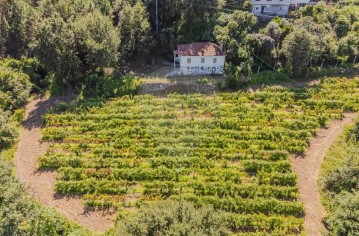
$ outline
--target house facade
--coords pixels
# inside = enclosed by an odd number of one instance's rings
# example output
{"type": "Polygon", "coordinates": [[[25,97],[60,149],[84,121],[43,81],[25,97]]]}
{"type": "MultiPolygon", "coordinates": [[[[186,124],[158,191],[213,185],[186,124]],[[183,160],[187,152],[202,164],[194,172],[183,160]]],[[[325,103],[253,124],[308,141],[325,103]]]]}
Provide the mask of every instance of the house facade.
{"type": "Polygon", "coordinates": [[[213,43],[209,42],[199,42],[197,43],[185,44],[181,44],[177,46],[177,50],[174,51],[174,66],[180,68],[178,74],[185,75],[208,75],[212,74],[216,75],[220,75],[224,73],[225,58],[226,56],[225,52],[217,45],[213,43]]]}
{"type": "Polygon", "coordinates": [[[295,10],[308,4],[313,4],[313,5],[317,4],[320,0],[252,0],[252,12],[256,15],[278,16],[286,16],[290,15],[290,12],[295,10]]]}

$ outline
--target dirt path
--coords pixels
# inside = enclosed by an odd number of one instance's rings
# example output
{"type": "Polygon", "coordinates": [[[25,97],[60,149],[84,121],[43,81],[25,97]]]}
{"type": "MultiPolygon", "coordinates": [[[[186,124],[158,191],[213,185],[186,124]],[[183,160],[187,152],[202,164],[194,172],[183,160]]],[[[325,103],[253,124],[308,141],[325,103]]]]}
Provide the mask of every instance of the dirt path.
{"type": "Polygon", "coordinates": [[[334,121],[329,124],[327,128],[320,130],[314,138],[310,139],[310,146],[306,153],[304,158],[302,157],[292,158],[292,164],[294,169],[298,176],[299,191],[300,195],[299,200],[304,203],[306,213],[305,218],[305,223],[304,225],[306,233],[310,236],[314,236],[321,235],[325,230],[324,226],[322,221],[325,215],[325,210],[321,203],[319,189],[317,185],[320,167],[325,155],[336,138],[342,133],[345,126],[352,123],[354,118],[358,115],[349,112],[344,119],[340,121],[334,121]]]}
{"type": "Polygon", "coordinates": [[[46,152],[49,144],[40,142],[42,136],[41,129],[43,126],[43,120],[42,116],[58,101],[65,101],[69,99],[65,98],[52,98],[50,99],[40,98],[29,103],[26,107],[26,118],[19,143],[15,158],[16,174],[20,181],[27,187],[30,194],[36,199],[43,204],[55,208],[66,217],[82,225],[89,230],[96,232],[103,232],[111,228],[114,224],[112,219],[114,218],[113,214],[106,213],[97,211],[95,212],[85,210],[79,196],[67,196],[55,193],[54,189],[57,173],[52,171],[37,171],[37,158],[46,152]]]}

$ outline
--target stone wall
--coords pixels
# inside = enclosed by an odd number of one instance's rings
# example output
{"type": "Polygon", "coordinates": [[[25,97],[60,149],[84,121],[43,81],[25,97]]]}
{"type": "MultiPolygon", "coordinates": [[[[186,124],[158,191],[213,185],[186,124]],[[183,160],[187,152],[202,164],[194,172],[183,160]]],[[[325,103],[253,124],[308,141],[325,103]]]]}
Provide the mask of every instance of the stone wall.
{"type": "Polygon", "coordinates": [[[222,66],[217,66],[215,67],[184,67],[180,68],[179,75],[211,75],[211,74],[215,75],[219,75],[224,73],[224,67],[222,66]]]}

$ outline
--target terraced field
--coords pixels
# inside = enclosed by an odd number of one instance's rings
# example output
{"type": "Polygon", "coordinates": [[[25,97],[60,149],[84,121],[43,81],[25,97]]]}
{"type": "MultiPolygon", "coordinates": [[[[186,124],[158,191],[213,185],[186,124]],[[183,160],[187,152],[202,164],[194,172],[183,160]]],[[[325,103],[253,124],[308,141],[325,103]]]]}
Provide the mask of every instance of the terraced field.
{"type": "Polygon", "coordinates": [[[298,193],[295,177],[288,156],[299,155],[305,151],[308,146],[308,139],[330,120],[342,118],[345,111],[359,111],[359,78],[349,79],[330,78],[324,81],[315,88],[287,89],[280,87],[270,87],[254,93],[225,93],[212,96],[198,95],[171,95],[165,98],[160,98],[147,95],[114,99],[108,102],[89,101],[62,114],[47,114],[43,139],[52,143],[46,154],[40,158],[40,168],[54,168],[58,170],[59,176],[56,186],[57,192],[84,194],[84,202],[88,208],[115,208],[132,211],[137,207],[148,202],[169,199],[184,199],[199,205],[209,204],[230,214],[232,230],[239,235],[266,234],[277,235],[296,235],[302,233],[304,209],[302,204],[297,201],[298,193]]]}

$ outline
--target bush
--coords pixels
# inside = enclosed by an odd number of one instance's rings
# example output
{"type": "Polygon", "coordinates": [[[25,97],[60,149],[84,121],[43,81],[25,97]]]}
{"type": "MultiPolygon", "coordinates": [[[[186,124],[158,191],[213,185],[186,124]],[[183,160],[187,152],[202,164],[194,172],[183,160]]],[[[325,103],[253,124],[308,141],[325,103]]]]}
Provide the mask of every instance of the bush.
{"type": "Polygon", "coordinates": [[[174,236],[179,235],[183,236],[200,235],[212,236],[229,235],[229,230],[227,227],[228,218],[225,214],[214,210],[210,207],[195,208],[192,204],[184,201],[167,201],[165,202],[160,202],[141,209],[136,215],[130,216],[119,224],[116,230],[116,235],[121,236],[131,235],[132,236],[170,235],[174,236]]]}
{"type": "Polygon", "coordinates": [[[45,74],[44,73],[41,69],[38,61],[34,59],[28,58],[22,58],[21,60],[11,59],[6,59],[0,60],[0,66],[10,68],[17,71],[27,74],[30,78],[31,83],[33,83],[37,88],[38,89],[43,89],[47,87],[48,85],[47,81],[43,79],[42,74],[45,74]]]}
{"type": "Polygon", "coordinates": [[[14,70],[9,68],[3,67],[0,66],[0,108],[7,110],[14,110],[20,108],[26,104],[28,97],[29,99],[30,92],[32,88],[32,84],[30,83],[30,79],[28,75],[14,70]]]}
{"type": "Polygon", "coordinates": [[[336,208],[334,212],[329,216],[326,222],[328,227],[332,231],[332,235],[339,235],[337,236],[346,235],[358,235],[359,229],[359,192],[351,193],[346,192],[341,194],[336,197],[336,208]]]}
{"type": "Polygon", "coordinates": [[[56,79],[55,74],[51,73],[50,73],[45,77],[45,82],[46,80],[49,85],[49,91],[51,96],[62,96],[66,94],[66,90],[64,85],[63,84],[59,84],[59,81],[56,79]]]}
{"type": "Polygon", "coordinates": [[[250,83],[253,84],[261,85],[262,84],[269,84],[276,83],[284,81],[289,81],[289,77],[291,76],[291,71],[289,67],[283,67],[285,68],[280,68],[274,72],[267,70],[261,72],[257,74],[253,74],[250,79],[250,83]]]}
{"type": "Polygon", "coordinates": [[[209,82],[208,78],[200,78],[202,79],[197,79],[196,83],[203,85],[207,85],[209,82]]]}
{"type": "Polygon", "coordinates": [[[93,74],[85,77],[84,84],[82,89],[84,97],[95,97],[106,98],[122,96],[127,95],[132,95],[136,94],[142,83],[136,78],[132,77],[108,76],[104,75],[104,76],[97,74],[93,74]]]}
{"type": "Polygon", "coordinates": [[[11,117],[9,112],[5,112],[0,109],[0,150],[9,146],[14,143],[14,142],[18,136],[18,131],[15,122],[12,121],[11,117]]]}
{"type": "Polygon", "coordinates": [[[34,202],[25,192],[22,186],[17,181],[12,172],[14,166],[3,160],[1,155],[0,160],[0,235],[11,235],[38,236],[47,235],[51,236],[60,235],[89,235],[81,228],[71,224],[63,218],[57,214],[54,210],[42,208],[39,204],[34,202]]]}
{"type": "Polygon", "coordinates": [[[359,188],[359,167],[358,163],[355,163],[355,160],[350,160],[346,165],[340,168],[338,168],[329,173],[329,174],[324,180],[324,189],[335,193],[339,193],[343,191],[352,191],[359,188]]]}

